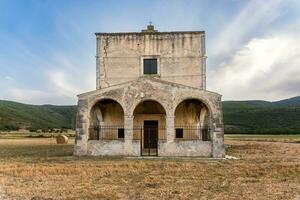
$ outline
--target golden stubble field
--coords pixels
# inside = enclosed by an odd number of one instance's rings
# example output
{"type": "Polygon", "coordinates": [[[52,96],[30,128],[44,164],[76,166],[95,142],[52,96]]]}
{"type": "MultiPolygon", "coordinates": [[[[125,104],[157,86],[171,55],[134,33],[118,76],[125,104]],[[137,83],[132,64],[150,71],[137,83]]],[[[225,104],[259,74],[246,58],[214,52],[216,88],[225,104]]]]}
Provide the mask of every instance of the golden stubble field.
{"type": "Polygon", "coordinates": [[[117,157],[112,158],[94,157],[77,158],[72,156],[73,145],[55,145],[55,139],[47,138],[25,139],[2,139],[0,141],[0,199],[32,199],[36,200],[53,199],[296,199],[300,199],[300,143],[282,142],[244,141],[239,138],[226,139],[227,154],[240,158],[240,160],[180,159],[132,159],[117,157]]]}

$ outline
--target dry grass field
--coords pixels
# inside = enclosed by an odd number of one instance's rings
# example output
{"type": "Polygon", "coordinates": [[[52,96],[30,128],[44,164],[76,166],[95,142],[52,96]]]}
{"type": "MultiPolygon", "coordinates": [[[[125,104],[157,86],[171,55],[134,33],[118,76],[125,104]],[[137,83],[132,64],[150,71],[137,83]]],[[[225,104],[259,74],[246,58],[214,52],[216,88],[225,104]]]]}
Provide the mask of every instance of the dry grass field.
{"type": "Polygon", "coordinates": [[[259,141],[278,142],[287,142],[300,143],[300,134],[296,135],[290,134],[292,135],[265,135],[259,134],[261,135],[249,134],[248,135],[242,134],[226,134],[225,137],[227,140],[231,140],[250,141],[259,141]]]}
{"type": "Polygon", "coordinates": [[[56,145],[54,139],[48,138],[40,138],[0,139],[0,199],[32,199],[36,200],[53,199],[300,199],[300,143],[284,142],[265,142],[261,138],[257,141],[244,140],[240,138],[228,136],[226,140],[227,154],[241,159],[237,160],[186,159],[141,159],[94,157],[77,158],[72,156],[73,145],[56,145]]]}

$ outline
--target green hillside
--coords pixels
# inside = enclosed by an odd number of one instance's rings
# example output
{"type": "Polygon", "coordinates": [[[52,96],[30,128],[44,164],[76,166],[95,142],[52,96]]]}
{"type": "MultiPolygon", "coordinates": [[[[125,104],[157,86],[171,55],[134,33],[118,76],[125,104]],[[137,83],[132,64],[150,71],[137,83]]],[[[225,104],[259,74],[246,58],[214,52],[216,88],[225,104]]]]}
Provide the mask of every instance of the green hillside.
{"type": "Polygon", "coordinates": [[[0,130],[12,130],[20,128],[35,129],[41,128],[45,129],[52,128],[74,128],[75,115],[76,111],[76,106],[64,106],[42,105],[41,106],[24,104],[10,101],[6,101],[0,100],[0,130]]]}
{"type": "MultiPolygon", "coordinates": [[[[224,101],[223,104],[224,113],[225,133],[249,133],[280,134],[300,133],[300,96],[275,102],[261,101],[224,101]]],[[[65,106],[43,105],[40,106],[24,104],[10,101],[0,101],[0,130],[12,130],[20,128],[34,129],[41,128],[45,129],[52,128],[74,128],[76,112],[76,106],[65,106]]]]}
{"type": "Polygon", "coordinates": [[[223,104],[224,113],[225,133],[262,133],[283,134],[300,133],[300,96],[292,98],[283,100],[275,102],[259,101],[224,101],[223,104]]]}

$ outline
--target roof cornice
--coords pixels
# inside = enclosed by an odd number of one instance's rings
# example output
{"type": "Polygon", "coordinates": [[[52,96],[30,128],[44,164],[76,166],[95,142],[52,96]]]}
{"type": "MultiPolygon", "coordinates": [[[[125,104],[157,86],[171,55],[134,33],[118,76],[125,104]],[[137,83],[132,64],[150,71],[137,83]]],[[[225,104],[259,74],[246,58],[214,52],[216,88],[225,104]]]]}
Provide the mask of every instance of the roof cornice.
{"type": "Polygon", "coordinates": [[[118,35],[155,35],[172,34],[205,34],[205,31],[173,31],[171,32],[110,32],[112,33],[104,32],[96,32],[95,34],[96,36],[100,36],[111,35],[109,36],[118,35]]]}

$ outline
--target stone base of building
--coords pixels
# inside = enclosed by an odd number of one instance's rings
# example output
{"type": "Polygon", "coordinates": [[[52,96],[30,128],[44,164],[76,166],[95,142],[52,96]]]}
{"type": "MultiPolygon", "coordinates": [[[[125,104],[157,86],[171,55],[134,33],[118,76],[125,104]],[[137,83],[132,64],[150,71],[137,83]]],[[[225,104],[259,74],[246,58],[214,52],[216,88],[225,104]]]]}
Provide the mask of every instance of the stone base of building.
{"type": "MultiPolygon", "coordinates": [[[[159,141],[158,143],[157,154],[147,154],[147,149],[141,149],[140,141],[136,140],[129,141],[119,140],[90,140],[87,144],[87,152],[83,155],[92,156],[143,156],[143,151],[145,151],[144,156],[150,156],[177,157],[181,156],[190,157],[212,157],[221,158],[225,157],[225,151],[222,151],[214,155],[213,147],[213,143],[211,141],[207,141],[193,140],[191,141],[177,140],[173,142],[159,141]]],[[[84,154],[79,154],[80,156],[84,154]]]]}

